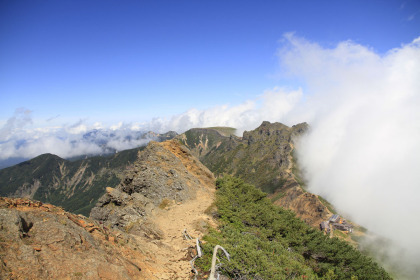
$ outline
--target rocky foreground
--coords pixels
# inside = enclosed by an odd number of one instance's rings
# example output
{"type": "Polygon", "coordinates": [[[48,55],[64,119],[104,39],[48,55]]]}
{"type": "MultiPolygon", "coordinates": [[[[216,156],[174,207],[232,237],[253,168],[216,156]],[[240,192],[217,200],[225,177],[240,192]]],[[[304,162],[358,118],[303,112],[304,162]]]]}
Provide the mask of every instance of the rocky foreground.
{"type": "Polygon", "coordinates": [[[195,238],[200,237],[215,223],[206,212],[213,202],[214,194],[214,178],[210,171],[205,167],[184,147],[174,140],[161,143],[152,143],[139,154],[139,158],[127,172],[120,185],[115,188],[109,188],[92,212],[93,219],[66,212],[61,208],[28,199],[10,198],[0,198],[0,279],[188,279],[191,275],[190,261],[193,254],[194,240],[184,240],[184,231],[195,238]]]}
{"type": "Polygon", "coordinates": [[[27,199],[11,198],[0,198],[0,253],[1,257],[0,270],[0,279],[116,279],[114,275],[118,275],[118,279],[141,279],[145,274],[142,270],[146,256],[140,250],[139,246],[132,237],[120,231],[111,230],[92,220],[85,217],[69,213],[60,208],[27,199]]]}

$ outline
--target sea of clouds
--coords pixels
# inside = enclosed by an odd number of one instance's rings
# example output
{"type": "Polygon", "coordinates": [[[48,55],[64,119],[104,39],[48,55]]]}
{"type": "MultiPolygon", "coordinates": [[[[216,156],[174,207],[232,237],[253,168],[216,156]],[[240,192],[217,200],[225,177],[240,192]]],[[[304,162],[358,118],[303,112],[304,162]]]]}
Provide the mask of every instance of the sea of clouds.
{"type": "Polygon", "coordinates": [[[81,120],[69,125],[47,126],[40,128],[28,128],[33,123],[31,110],[23,108],[18,108],[12,117],[10,117],[0,130],[0,161],[5,161],[10,158],[29,159],[45,153],[51,153],[64,158],[70,158],[85,155],[105,154],[133,148],[145,145],[151,140],[157,140],[152,136],[132,124],[126,124],[120,123],[107,128],[102,127],[101,123],[89,124],[84,120],[81,120]]]}
{"type": "MultiPolygon", "coordinates": [[[[280,75],[303,82],[301,88],[278,87],[267,90],[255,98],[236,105],[222,105],[203,110],[194,109],[165,119],[157,118],[145,123],[120,126],[114,129],[123,135],[113,140],[126,139],[127,134],[137,130],[163,132],[172,130],[182,132],[193,127],[228,126],[237,128],[239,133],[256,128],[262,121],[281,122],[290,125],[305,121],[310,124],[310,131],[298,144],[298,154],[299,164],[305,173],[310,191],[321,195],[334,204],[339,211],[371,231],[390,240],[394,245],[387,253],[398,252],[398,257],[391,255],[413,276],[416,272],[416,263],[420,256],[420,225],[417,221],[420,214],[420,108],[420,38],[380,55],[373,49],[348,40],[331,47],[327,48],[291,34],[285,34],[278,52],[280,75]]],[[[55,153],[62,156],[98,152],[98,145],[84,140],[81,136],[90,129],[82,122],[46,132],[23,129],[26,123],[31,122],[30,112],[22,109],[4,125],[0,132],[0,157],[34,155],[44,152],[55,153]]],[[[122,145],[127,148],[145,144],[129,140],[122,145]]]]}

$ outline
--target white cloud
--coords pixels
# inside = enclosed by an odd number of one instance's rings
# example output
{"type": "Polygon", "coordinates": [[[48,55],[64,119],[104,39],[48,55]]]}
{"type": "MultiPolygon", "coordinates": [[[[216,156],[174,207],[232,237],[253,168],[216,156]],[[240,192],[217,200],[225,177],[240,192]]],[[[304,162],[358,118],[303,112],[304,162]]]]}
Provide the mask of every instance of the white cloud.
{"type": "MultiPolygon", "coordinates": [[[[194,127],[228,126],[237,128],[239,133],[247,129],[254,129],[264,120],[273,121],[286,120],[290,112],[296,107],[302,96],[302,89],[292,91],[281,88],[274,88],[265,92],[253,100],[249,100],[233,106],[226,105],[218,106],[205,110],[190,109],[186,112],[167,119],[155,119],[148,123],[126,123],[120,122],[114,125],[110,126],[108,130],[99,122],[89,125],[86,120],[80,120],[74,124],[59,126],[38,127],[34,129],[27,129],[23,127],[28,123],[32,123],[29,110],[20,109],[0,130],[3,141],[0,145],[0,160],[15,157],[31,158],[44,153],[52,153],[64,157],[69,157],[87,154],[95,154],[100,153],[107,149],[114,149],[119,151],[144,145],[152,139],[141,139],[142,131],[166,132],[171,130],[182,132],[194,127]],[[95,133],[95,129],[101,131],[95,133]]],[[[288,124],[293,124],[293,118],[288,124]]]]}
{"type": "Polygon", "coordinates": [[[33,123],[30,114],[30,110],[24,109],[18,109],[14,115],[8,120],[0,130],[0,160],[5,160],[12,157],[25,158],[29,159],[44,153],[51,153],[66,158],[82,155],[91,154],[98,154],[108,152],[112,152],[112,148],[118,151],[138,147],[144,145],[155,138],[144,138],[142,130],[133,130],[127,125],[119,124],[111,129],[103,128],[102,124],[97,122],[90,126],[84,119],[70,125],[27,128],[27,124],[33,123]]]}
{"type": "Polygon", "coordinates": [[[121,122],[117,123],[119,124],[113,125],[109,128],[112,130],[115,130],[120,129],[123,125],[123,123],[121,122]]]}
{"type": "Polygon", "coordinates": [[[308,99],[304,106],[310,117],[311,131],[299,146],[299,159],[306,172],[310,190],[327,198],[343,212],[348,214],[357,222],[398,244],[406,253],[403,261],[409,263],[420,258],[420,240],[418,236],[420,224],[415,222],[420,214],[420,184],[420,79],[420,44],[419,39],[380,56],[370,49],[351,42],[340,43],[334,48],[328,49],[289,34],[287,46],[279,52],[281,65],[307,82],[308,88],[308,99]]]}
{"type": "Polygon", "coordinates": [[[417,16],[420,12],[420,10],[417,10],[417,11],[413,13],[409,16],[407,17],[407,21],[413,21],[417,16]]]}
{"type": "Polygon", "coordinates": [[[14,115],[10,118],[7,121],[0,130],[0,141],[6,141],[11,138],[9,137],[12,135],[18,132],[27,125],[31,123],[32,123],[31,115],[31,111],[25,108],[18,108],[17,110],[16,108],[14,115]]]}
{"type": "Polygon", "coordinates": [[[93,128],[96,129],[102,129],[103,127],[102,123],[100,122],[96,122],[93,124],[93,128]]]}
{"type": "Polygon", "coordinates": [[[78,134],[85,133],[89,130],[88,129],[87,125],[86,125],[84,120],[81,120],[76,123],[72,125],[65,128],[67,133],[72,134],[78,134]]]}
{"type": "Polygon", "coordinates": [[[179,132],[183,132],[191,128],[198,127],[227,126],[237,128],[240,133],[247,129],[253,129],[259,125],[265,120],[272,121],[277,121],[281,119],[287,119],[290,112],[296,107],[302,96],[302,89],[290,91],[286,89],[277,87],[266,91],[260,96],[252,100],[248,100],[242,103],[233,106],[225,105],[213,107],[206,110],[202,110],[192,109],[182,114],[176,115],[169,119],[156,118],[149,123],[142,124],[144,128],[152,131],[165,132],[171,130],[179,132]]]}
{"type": "Polygon", "coordinates": [[[116,150],[116,151],[120,151],[129,149],[146,145],[151,139],[141,139],[129,140],[115,139],[111,139],[107,144],[107,146],[116,150]]]}

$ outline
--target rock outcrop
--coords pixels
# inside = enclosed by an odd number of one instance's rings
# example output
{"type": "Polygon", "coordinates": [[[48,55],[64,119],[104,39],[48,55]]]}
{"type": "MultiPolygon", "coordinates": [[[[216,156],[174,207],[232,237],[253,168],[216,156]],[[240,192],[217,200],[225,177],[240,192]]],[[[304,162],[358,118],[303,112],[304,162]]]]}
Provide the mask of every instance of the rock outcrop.
{"type": "Polygon", "coordinates": [[[144,151],[140,152],[138,159],[126,172],[125,177],[115,189],[108,188],[106,194],[101,197],[96,205],[91,212],[90,217],[102,222],[109,227],[122,229],[129,232],[142,234],[146,231],[144,225],[147,217],[158,207],[164,208],[166,204],[173,203],[181,203],[187,200],[194,199],[197,191],[205,186],[213,185],[214,178],[211,172],[194,157],[188,149],[177,141],[170,140],[162,143],[150,142],[144,151]]]}
{"type": "MultiPolygon", "coordinates": [[[[291,184],[289,187],[282,191],[283,193],[273,202],[274,204],[285,208],[294,211],[298,217],[299,217],[303,220],[308,224],[316,228],[318,228],[321,222],[327,220],[332,214],[325,205],[321,202],[317,196],[311,193],[305,191],[300,187],[296,183],[296,185],[291,184]]],[[[276,197],[279,193],[278,191],[270,197],[276,197]]]]}
{"type": "Polygon", "coordinates": [[[28,199],[14,198],[0,198],[0,279],[146,279],[151,275],[147,272],[147,266],[143,263],[145,256],[140,252],[140,248],[129,235],[117,230],[111,230],[88,218],[66,212],[61,208],[28,199]],[[142,271],[145,267],[146,271],[142,271]]]}
{"type": "Polygon", "coordinates": [[[238,138],[233,134],[236,130],[236,129],[225,127],[217,127],[213,128],[197,128],[191,129],[182,134],[178,135],[176,139],[180,140],[184,145],[188,147],[193,155],[201,160],[213,149],[218,146],[225,141],[227,137],[238,138]]]}

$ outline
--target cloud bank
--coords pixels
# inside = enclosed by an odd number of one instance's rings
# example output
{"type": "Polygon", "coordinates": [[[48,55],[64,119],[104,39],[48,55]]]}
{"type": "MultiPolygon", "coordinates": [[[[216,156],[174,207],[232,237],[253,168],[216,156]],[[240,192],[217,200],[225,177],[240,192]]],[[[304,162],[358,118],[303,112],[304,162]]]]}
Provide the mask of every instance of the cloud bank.
{"type": "Polygon", "coordinates": [[[51,153],[64,158],[69,158],[82,155],[91,155],[107,153],[129,149],[145,145],[151,140],[157,140],[151,135],[134,127],[130,124],[121,123],[107,129],[102,127],[100,123],[96,123],[89,125],[85,120],[81,120],[73,124],[53,127],[33,128],[27,128],[33,122],[30,109],[19,108],[0,130],[0,161],[5,161],[11,158],[30,159],[44,153],[51,153]]]}
{"type": "Polygon", "coordinates": [[[227,126],[236,128],[239,133],[247,129],[254,129],[258,126],[265,120],[274,122],[280,120],[290,122],[291,113],[298,105],[302,98],[302,89],[292,90],[285,88],[277,87],[266,91],[264,93],[252,100],[248,100],[240,104],[231,106],[227,105],[218,106],[205,110],[200,110],[192,109],[184,113],[172,117],[168,119],[157,118],[148,123],[142,124],[142,127],[147,130],[162,132],[173,130],[179,132],[183,132],[191,128],[198,127],[227,126]]]}
{"type": "MultiPolygon", "coordinates": [[[[420,224],[416,222],[420,214],[420,134],[420,38],[411,43],[389,51],[384,55],[378,55],[372,49],[350,42],[342,42],[332,49],[328,49],[289,34],[285,36],[289,42],[279,53],[281,65],[287,69],[290,74],[300,76],[307,84],[308,95],[304,107],[311,125],[311,131],[301,142],[298,148],[300,163],[304,170],[309,183],[309,190],[323,196],[333,203],[338,209],[369,229],[389,239],[399,246],[399,259],[410,268],[415,268],[420,255],[420,224]]],[[[412,270],[412,275],[420,272],[412,270]]]]}
{"type": "Polygon", "coordinates": [[[246,129],[254,129],[264,120],[273,121],[284,120],[288,118],[288,114],[295,108],[302,98],[302,90],[287,90],[283,88],[274,88],[253,99],[234,106],[224,105],[218,106],[205,110],[192,109],[184,113],[173,116],[168,119],[156,118],[146,123],[125,123],[120,122],[107,128],[98,122],[91,125],[85,120],[80,120],[73,124],[53,127],[33,128],[28,128],[33,122],[30,110],[22,108],[16,110],[14,114],[0,130],[0,161],[10,158],[24,158],[29,159],[44,153],[51,153],[66,158],[88,154],[98,154],[115,150],[119,151],[144,145],[156,138],[142,136],[148,131],[163,133],[170,131],[181,133],[191,128],[197,127],[226,126],[236,127],[239,134],[246,129]]]}

